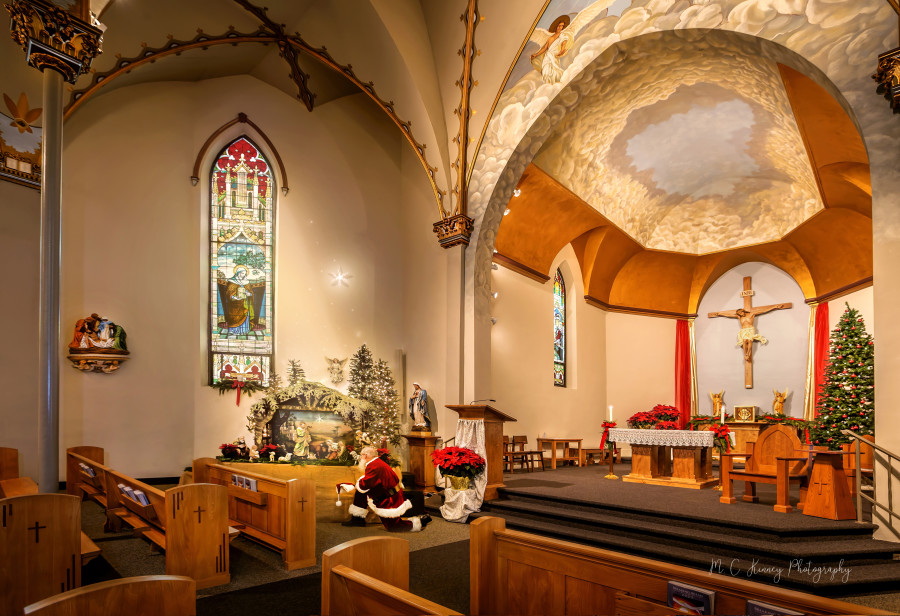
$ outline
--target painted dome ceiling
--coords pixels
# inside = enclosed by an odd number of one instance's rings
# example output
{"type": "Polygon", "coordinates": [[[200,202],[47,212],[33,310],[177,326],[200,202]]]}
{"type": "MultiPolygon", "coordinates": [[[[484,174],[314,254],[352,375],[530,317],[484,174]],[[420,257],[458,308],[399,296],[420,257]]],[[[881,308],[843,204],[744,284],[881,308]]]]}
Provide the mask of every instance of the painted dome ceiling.
{"type": "Polygon", "coordinates": [[[704,254],[779,240],[825,208],[778,64],[729,45],[710,46],[699,53],[690,44],[677,49],[668,48],[664,71],[652,61],[624,62],[609,78],[589,84],[580,104],[565,116],[534,159],[535,164],[645,248],[691,254],[704,254]]]}

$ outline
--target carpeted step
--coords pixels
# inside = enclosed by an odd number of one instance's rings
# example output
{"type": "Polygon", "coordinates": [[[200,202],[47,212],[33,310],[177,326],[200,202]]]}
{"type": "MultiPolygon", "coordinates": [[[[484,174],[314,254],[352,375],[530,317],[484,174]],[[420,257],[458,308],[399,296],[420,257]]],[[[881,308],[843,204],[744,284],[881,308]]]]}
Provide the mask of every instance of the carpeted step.
{"type": "Polygon", "coordinates": [[[793,561],[769,562],[728,549],[694,545],[692,549],[679,541],[674,544],[662,541],[658,538],[625,537],[608,531],[572,527],[507,511],[495,510],[476,514],[470,518],[483,517],[489,515],[502,518],[506,521],[507,527],[611,550],[688,566],[699,569],[830,596],[896,589],[900,583],[900,562],[891,560],[874,563],[865,561],[849,566],[845,562],[827,566],[802,559],[798,562],[793,561]]]}
{"type": "Polygon", "coordinates": [[[729,507],[745,507],[749,514],[748,518],[733,520],[715,517],[700,507],[689,515],[683,515],[661,508],[654,502],[638,508],[574,498],[555,498],[546,494],[506,488],[500,488],[501,501],[488,501],[487,506],[495,502],[512,501],[534,503],[544,507],[553,506],[586,512],[604,512],[609,515],[634,517],[648,522],[658,521],[667,525],[703,531],[712,526],[730,534],[773,541],[841,541],[853,537],[871,538],[877,526],[869,523],[859,523],[854,520],[836,521],[813,518],[799,514],[771,514],[771,508],[742,502],[732,506],[715,503],[720,508],[717,513],[725,512],[729,507]]]}
{"type": "Polygon", "coordinates": [[[848,565],[891,560],[894,554],[900,551],[900,544],[854,536],[817,542],[782,540],[768,536],[750,537],[733,533],[714,525],[689,524],[681,525],[644,515],[611,513],[598,508],[592,510],[560,506],[550,503],[540,503],[527,500],[492,500],[482,509],[489,513],[506,512],[519,517],[549,521],[576,529],[601,530],[627,537],[656,538],[671,545],[682,542],[685,547],[696,549],[702,546],[729,550],[746,558],[755,557],[770,563],[800,558],[819,564],[836,564],[842,560],[848,565]]]}

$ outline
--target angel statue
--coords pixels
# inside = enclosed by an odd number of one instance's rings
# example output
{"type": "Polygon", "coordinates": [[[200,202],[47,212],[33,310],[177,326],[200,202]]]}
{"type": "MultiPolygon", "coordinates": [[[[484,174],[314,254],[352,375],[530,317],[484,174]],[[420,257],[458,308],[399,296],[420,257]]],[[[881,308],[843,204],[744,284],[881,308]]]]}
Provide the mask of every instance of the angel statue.
{"type": "Polygon", "coordinates": [[[330,358],[326,356],[325,359],[328,365],[328,369],[330,374],[330,379],[333,384],[339,384],[344,380],[344,376],[343,372],[345,363],[347,362],[347,357],[342,360],[335,358],[330,358]]]}
{"type": "Polygon", "coordinates": [[[537,52],[530,55],[531,62],[535,69],[541,72],[542,78],[545,83],[553,84],[560,82],[566,67],[562,65],[563,59],[572,48],[576,37],[579,31],[600,15],[604,16],[609,6],[613,4],[615,0],[598,0],[579,12],[573,19],[568,15],[562,15],[552,22],[549,31],[542,28],[535,28],[530,41],[540,46],[537,52]]]}
{"type": "Polygon", "coordinates": [[[773,403],[773,410],[776,415],[784,415],[784,405],[789,392],[787,387],[783,393],[777,391],[777,389],[773,388],[773,392],[775,396],[773,403]]]}
{"type": "Polygon", "coordinates": [[[719,416],[724,408],[724,401],[723,397],[724,393],[724,389],[717,393],[710,391],[709,394],[712,400],[713,406],[713,416],[719,416]]]}

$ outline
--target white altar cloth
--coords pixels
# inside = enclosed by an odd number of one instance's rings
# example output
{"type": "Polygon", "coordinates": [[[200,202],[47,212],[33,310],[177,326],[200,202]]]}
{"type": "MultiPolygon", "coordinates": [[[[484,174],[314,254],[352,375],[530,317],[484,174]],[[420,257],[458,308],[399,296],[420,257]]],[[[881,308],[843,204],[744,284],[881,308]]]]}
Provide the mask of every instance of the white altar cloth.
{"type": "Polygon", "coordinates": [[[616,443],[627,443],[633,445],[682,446],[705,447],[714,447],[714,432],[706,430],[699,431],[683,430],[628,429],[624,428],[610,428],[608,439],[616,443]]]}

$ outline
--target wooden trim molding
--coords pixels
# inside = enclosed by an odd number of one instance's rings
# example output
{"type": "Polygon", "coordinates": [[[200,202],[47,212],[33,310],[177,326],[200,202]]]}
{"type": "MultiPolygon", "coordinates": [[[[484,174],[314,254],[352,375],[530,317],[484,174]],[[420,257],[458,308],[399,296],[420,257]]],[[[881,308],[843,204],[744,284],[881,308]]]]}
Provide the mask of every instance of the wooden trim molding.
{"type": "Polygon", "coordinates": [[[550,280],[550,276],[544,274],[513,259],[499,253],[494,253],[492,261],[520,274],[537,281],[537,282],[544,283],[550,280]]]}
{"type": "Polygon", "coordinates": [[[200,173],[200,166],[205,155],[211,145],[225,130],[238,123],[245,123],[252,127],[265,142],[275,158],[279,167],[282,192],[285,196],[288,194],[289,188],[285,167],[278,151],[265,133],[253,122],[248,117],[245,113],[239,112],[236,118],[224,124],[210,135],[199,151],[193,167],[191,179],[192,185],[196,186],[199,181],[200,173]]]}
{"type": "Polygon", "coordinates": [[[698,313],[681,313],[633,307],[621,306],[610,304],[586,294],[584,298],[588,304],[610,312],[616,312],[655,317],[675,319],[692,319],[697,317],[698,313]]]}
{"type": "Polygon", "coordinates": [[[869,276],[852,283],[844,286],[814,298],[805,299],[805,304],[816,304],[833,300],[853,292],[873,285],[873,276],[869,276]]]}

